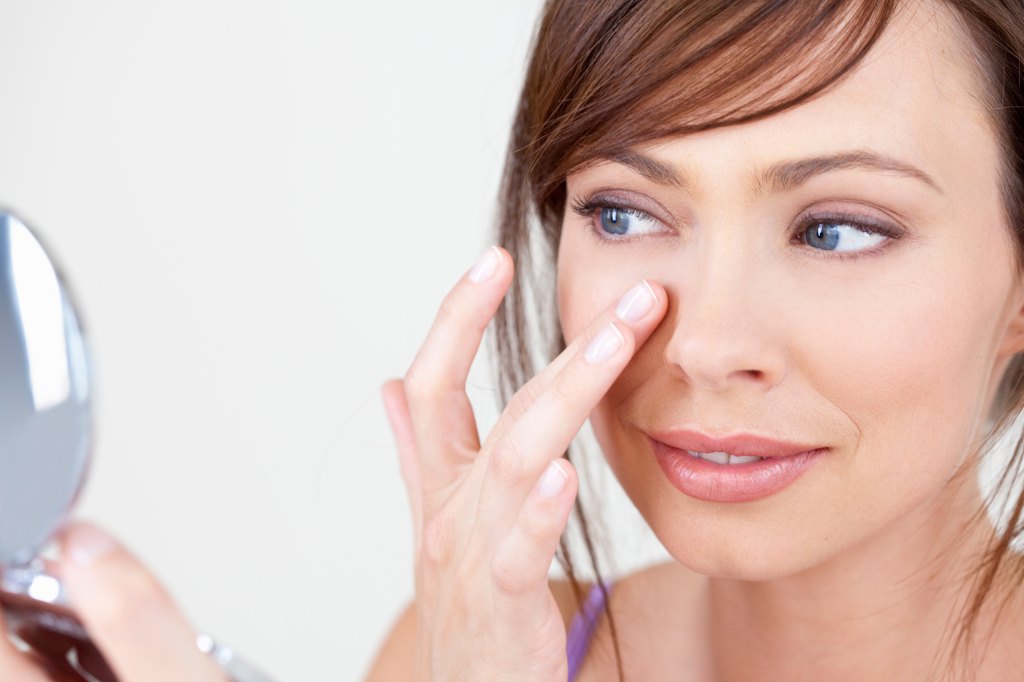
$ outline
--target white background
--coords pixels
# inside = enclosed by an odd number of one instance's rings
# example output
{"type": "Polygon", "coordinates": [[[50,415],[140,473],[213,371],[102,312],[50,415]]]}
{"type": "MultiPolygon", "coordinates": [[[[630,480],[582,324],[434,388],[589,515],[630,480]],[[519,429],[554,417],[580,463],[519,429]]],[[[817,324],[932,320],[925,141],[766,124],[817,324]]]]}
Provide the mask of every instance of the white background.
{"type": "MultiPolygon", "coordinates": [[[[92,473],[74,514],[112,530],[157,573],[198,628],[210,631],[280,680],[355,680],[363,674],[392,620],[413,595],[410,520],[395,452],[379,398],[379,384],[406,371],[442,296],[489,242],[501,163],[539,0],[348,2],[320,0],[178,0],[174,2],[5,0],[0,5],[0,205],[13,209],[43,234],[78,298],[97,372],[97,436],[92,473]]],[[[494,418],[491,372],[484,356],[474,368],[472,395],[484,429],[494,418]]]]}
{"type": "MultiPolygon", "coordinates": [[[[361,677],[396,614],[413,597],[411,533],[407,501],[379,397],[379,384],[406,371],[443,295],[489,242],[504,148],[539,0],[407,0],[386,3],[316,0],[178,0],[174,2],[3,0],[0,8],[0,204],[18,211],[50,244],[77,295],[98,374],[97,439],[93,472],[75,513],[110,528],[154,569],[195,624],[232,645],[280,680],[349,680],[361,677]]],[[[665,556],[605,470],[595,470],[621,570],[665,556]]],[[[482,355],[472,374],[470,391],[485,430],[495,415],[489,360],[482,355]]]]}

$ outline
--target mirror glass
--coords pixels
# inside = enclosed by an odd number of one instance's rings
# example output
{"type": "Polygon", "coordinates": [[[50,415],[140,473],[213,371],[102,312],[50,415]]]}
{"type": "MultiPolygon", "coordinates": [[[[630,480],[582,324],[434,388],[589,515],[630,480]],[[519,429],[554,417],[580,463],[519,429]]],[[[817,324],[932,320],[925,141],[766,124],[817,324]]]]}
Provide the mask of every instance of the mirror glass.
{"type": "MultiPolygon", "coordinates": [[[[65,600],[62,585],[37,555],[64,523],[86,476],[91,450],[91,402],[93,392],[88,355],[80,322],[63,278],[38,237],[18,218],[0,209],[0,607],[13,640],[43,657],[62,681],[116,682],[117,678],[65,600]]],[[[270,682],[267,678],[204,633],[195,640],[200,650],[211,656],[231,682],[270,682]]]]}
{"type": "Polygon", "coordinates": [[[81,326],[60,273],[37,236],[18,217],[0,211],[0,565],[15,566],[29,563],[63,522],[82,483],[90,454],[91,432],[89,364],[81,326]]]}

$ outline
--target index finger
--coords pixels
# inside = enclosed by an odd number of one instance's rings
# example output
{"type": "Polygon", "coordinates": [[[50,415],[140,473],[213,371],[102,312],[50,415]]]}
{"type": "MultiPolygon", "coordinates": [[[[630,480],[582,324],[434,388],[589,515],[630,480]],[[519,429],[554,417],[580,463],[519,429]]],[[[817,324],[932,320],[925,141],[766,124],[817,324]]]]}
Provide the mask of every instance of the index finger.
{"type": "Polygon", "coordinates": [[[62,537],[62,557],[59,569],[60,576],[67,588],[72,606],[120,680],[155,682],[189,680],[200,682],[224,682],[225,678],[213,660],[198,649],[195,632],[165,591],[145,568],[109,536],[90,524],[78,523],[71,526],[62,537]]]}
{"type": "Polygon", "coordinates": [[[469,371],[486,329],[510,284],[513,272],[511,257],[501,247],[493,246],[487,249],[475,265],[459,281],[444,299],[428,334],[405,377],[404,385],[420,460],[420,479],[425,498],[459,479],[464,466],[472,463],[481,448],[475,418],[465,388],[469,371]]]}
{"type": "Polygon", "coordinates": [[[46,682],[48,678],[43,672],[43,668],[33,662],[29,656],[19,650],[8,636],[4,616],[2,602],[0,602],[0,680],[23,680],[27,682],[46,682]]]}

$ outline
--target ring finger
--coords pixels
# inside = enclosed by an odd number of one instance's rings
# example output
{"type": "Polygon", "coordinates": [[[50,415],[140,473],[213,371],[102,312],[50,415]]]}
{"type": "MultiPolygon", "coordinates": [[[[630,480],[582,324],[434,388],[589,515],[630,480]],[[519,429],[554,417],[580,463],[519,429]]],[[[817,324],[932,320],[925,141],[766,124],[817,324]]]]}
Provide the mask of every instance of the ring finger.
{"type": "Polygon", "coordinates": [[[577,352],[565,359],[559,372],[550,378],[537,397],[518,419],[486,444],[484,448],[487,458],[480,498],[481,529],[495,538],[501,537],[517,516],[527,495],[547,465],[565,451],[591,412],[629,362],[634,352],[649,336],[665,313],[667,300],[663,289],[643,282],[626,293],[613,310],[605,311],[586,331],[581,342],[573,344],[577,352]]]}

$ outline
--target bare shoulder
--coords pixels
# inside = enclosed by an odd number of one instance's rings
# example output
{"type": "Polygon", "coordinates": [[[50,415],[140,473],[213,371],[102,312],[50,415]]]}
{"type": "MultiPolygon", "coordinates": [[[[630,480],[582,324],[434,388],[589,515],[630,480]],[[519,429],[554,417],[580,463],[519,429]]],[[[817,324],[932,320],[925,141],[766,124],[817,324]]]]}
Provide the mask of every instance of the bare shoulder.
{"type": "MultiPolygon", "coordinates": [[[[614,617],[629,618],[630,614],[645,617],[668,610],[666,598],[672,598],[674,606],[679,607],[682,601],[692,605],[700,593],[700,586],[704,584],[705,577],[690,571],[676,562],[665,562],[649,566],[617,579],[613,587],[609,602],[614,617]]],[[[567,628],[580,608],[580,604],[568,580],[551,580],[549,582],[553,596],[558,604],[567,628]]],[[[581,599],[586,597],[594,583],[580,582],[581,599]]],[[[679,613],[678,608],[671,610],[679,613]]]]}
{"type": "MultiPolygon", "coordinates": [[[[549,587],[562,615],[564,625],[568,631],[574,616],[581,606],[571,584],[568,580],[549,580],[549,587]]],[[[593,584],[589,582],[580,582],[581,599],[585,599],[586,595],[593,584]]]]}
{"type": "MultiPolygon", "coordinates": [[[[396,617],[390,630],[380,647],[364,682],[402,682],[415,679],[415,664],[417,629],[415,602],[411,600],[396,617]]],[[[566,580],[549,580],[549,587],[562,615],[567,630],[578,607],[577,601],[571,583],[566,580]]],[[[584,595],[588,592],[592,583],[581,583],[580,587],[584,595]]]]}
{"type": "Polygon", "coordinates": [[[614,590],[616,602],[625,617],[629,617],[632,613],[648,622],[652,616],[668,612],[681,613],[689,613],[702,593],[701,589],[706,583],[707,577],[694,572],[674,561],[650,565],[622,578],[616,583],[614,590]]]}
{"type": "Polygon", "coordinates": [[[411,601],[397,616],[389,633],[380,647],[364,682],[402,682],[415,680],[415,663],[417,627],[415,601],[411,601]]]}
{"type": "Polygon", "coordinates": [[[617,672],[616,647],[622,659],[623,671],[626,679],[680,679],[680,670],[685,669],[699,679],[702,633],[700,622],[702,599],[706,593],[707,577],[691,571],[674,560],[646,567],[616,580],[608,603],[614,622],[615,637],[606,616],[602,616],[597,624],[588,654],[577,678],[579,682],[601,682],[619,679],[617,672]],[[688,652],[681,643],[693,648],[688,652]]]}

